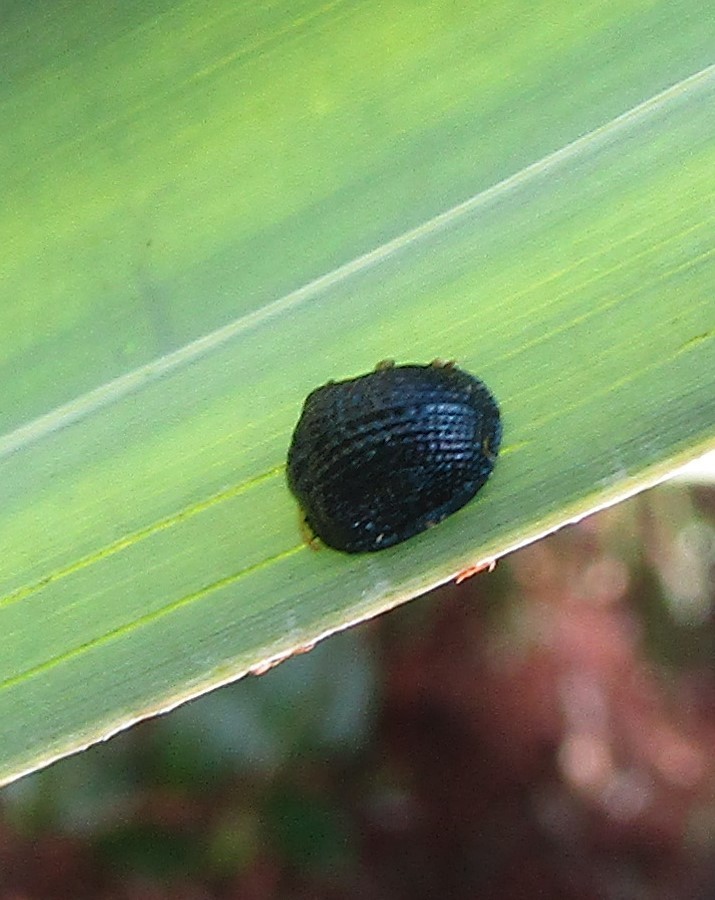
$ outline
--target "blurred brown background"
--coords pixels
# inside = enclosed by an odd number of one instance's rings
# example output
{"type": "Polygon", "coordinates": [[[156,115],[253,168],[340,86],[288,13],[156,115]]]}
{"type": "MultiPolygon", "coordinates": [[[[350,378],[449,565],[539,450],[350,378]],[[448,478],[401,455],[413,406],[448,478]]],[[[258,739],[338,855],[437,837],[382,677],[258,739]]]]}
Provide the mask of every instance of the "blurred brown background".
{"type": "Polygon", "coordinates": [[[74,898],[165,900],[310,898],[528,900],[711,900],[715,895],[715,487],[662,486],[501,560],[496,570],[442,589],[318,646],[263,676],[232,685],[0,791],[0,900],[74,898]]]}

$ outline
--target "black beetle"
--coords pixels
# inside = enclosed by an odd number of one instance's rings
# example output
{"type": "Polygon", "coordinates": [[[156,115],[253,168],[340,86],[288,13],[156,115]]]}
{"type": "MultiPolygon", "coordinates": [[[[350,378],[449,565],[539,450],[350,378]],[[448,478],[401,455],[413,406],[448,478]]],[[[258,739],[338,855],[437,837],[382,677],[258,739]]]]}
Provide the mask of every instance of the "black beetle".
{"type": "Polygon", "coordinates": [[[498,403],[483,382],[452,364],[436,361],[430,365],[404,365],[383,362],[371,373],[339,382],[329,382],[308,395],[288,452],[287,474],[289,487],[300,503],[308,526],[324,543],[336,549],[353,553],[384,549],[405,540],[435,524],[465,505],[487,480],[493,468],[501,441],[501,425],[498,403]]]}

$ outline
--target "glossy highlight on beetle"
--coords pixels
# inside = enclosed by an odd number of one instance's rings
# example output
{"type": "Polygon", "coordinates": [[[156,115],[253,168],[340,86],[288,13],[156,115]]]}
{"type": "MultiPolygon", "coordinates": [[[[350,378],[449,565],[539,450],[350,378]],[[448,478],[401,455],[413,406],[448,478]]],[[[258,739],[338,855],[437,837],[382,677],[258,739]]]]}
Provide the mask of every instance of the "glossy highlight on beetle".
{"type": "Polygon", "coordinates": [[[429,365],[380,364],[374,372],[339,382],[329,382],[308,395],[289,448],[287,471],[289,487],[301,505],[307,525],[327,546],[353,553],[381,550],[403,541],[437,523],[466,504],[486,482],[494,466],[501,442],[501,424],[498,404],[486,384],[451,363],[436,362],[429,365]]]}

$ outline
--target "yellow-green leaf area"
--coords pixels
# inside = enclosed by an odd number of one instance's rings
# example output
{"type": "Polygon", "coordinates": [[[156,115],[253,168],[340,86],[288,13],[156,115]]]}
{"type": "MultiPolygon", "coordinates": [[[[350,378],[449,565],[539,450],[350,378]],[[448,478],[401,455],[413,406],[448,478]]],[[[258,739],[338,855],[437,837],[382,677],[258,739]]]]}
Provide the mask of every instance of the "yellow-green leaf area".
{"type": "Polygon", "coordinates": [[[477,560],[500,554],[574,517],[650,483],[714,443],[715,72],[705,67],[709,18],[694,4],[585,4],[568,17],[556,3],[536,14],[524,4],[482,4],[461,10],[439,3],[259,5],[130,4],[109,12],[94,8],[65,32],[54,27],[77,8],[68,0],[51,11],[19,4],[8,21],[15,80],[3,84],[0,102],[14,125],[0,151],[15,216],[0,211],[0,232],[10,249],[0,266],[2,359],[8,391],[0,449],[0,781],[12,778],[155,711],[244,673],[260,662],[407,599],[477,560]],[[425,534],[384,552],[356,557],[307,547],[301,540],[298,510],[285,485],[285,453],[305,395],[320,383],[369,371],[377,361],[426,362],[449,357],[485,380],[501,402],[505,441],[494,475],[475,502],[425,534]]]}

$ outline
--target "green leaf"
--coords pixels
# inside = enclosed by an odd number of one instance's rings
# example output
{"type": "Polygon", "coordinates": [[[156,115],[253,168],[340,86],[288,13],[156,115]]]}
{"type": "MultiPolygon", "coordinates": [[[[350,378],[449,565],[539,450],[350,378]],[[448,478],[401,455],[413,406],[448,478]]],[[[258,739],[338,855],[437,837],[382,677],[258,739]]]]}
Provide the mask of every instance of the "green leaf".
{"type": "Polygon", "coordinates": [[[69,0],[55,5],[10,4],[1,43],[8,77],[0,91],[6,127],[0,158],[6,202],[0,212],[4,407],[0,456],[0,783],[240,675],[263,662],[420,593],[470,564],[504,553],[572,519],[652,483],[715,443],[715,299],[715,117],[715,70],[706,67],[715,36],[712,18],[696,3],[592,2],[567,12],[562,4],[485,3],[458,9],[441,2],[257,4],[148,2],[85,8],[69,0]],[[283,469],[287,445],[306,392],[329,379],[359,374],[388,356],[402,362],[452,358],[487,381],[502,404],[505,444],[494,475],[477,501],[426,534],[379,554],[356,557],[304,546],[283,469]]]}

